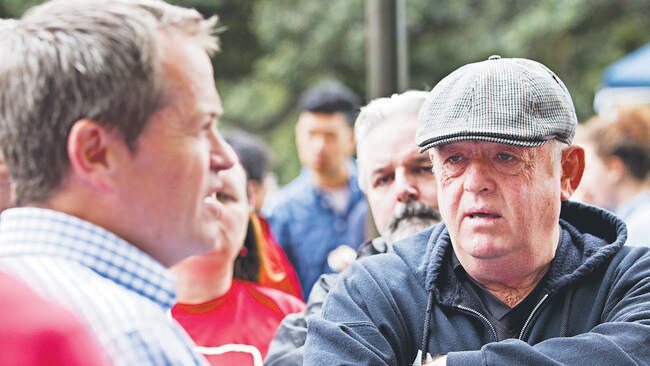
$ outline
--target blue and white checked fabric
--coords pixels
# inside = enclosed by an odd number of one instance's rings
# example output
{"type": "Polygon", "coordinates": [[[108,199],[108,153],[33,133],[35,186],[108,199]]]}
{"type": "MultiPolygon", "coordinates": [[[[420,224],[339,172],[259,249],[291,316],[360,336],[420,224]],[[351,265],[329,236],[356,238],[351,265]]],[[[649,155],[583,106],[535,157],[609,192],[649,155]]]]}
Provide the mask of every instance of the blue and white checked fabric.
{"type": "Polygon", "coordinates": [[[206,365],[205,359],[191,351],[194,345],[182,328],[169,317],[167,312],[175,302],[174,277],[165,267],[132,245],[104,229],[84,220],[60,212],[37,208],[16,208],[3,211],[0,222],[0,269],[13,274],[38,292],[70,309],[87,322],[104,350],[116,365],[206,365]]]}

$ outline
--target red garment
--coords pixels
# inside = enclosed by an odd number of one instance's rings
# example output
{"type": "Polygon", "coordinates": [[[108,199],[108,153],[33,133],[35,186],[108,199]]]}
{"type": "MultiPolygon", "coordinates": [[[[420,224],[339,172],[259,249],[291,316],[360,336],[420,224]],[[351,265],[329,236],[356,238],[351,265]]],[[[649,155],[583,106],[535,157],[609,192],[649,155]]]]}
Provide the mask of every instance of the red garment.
{"type": "Polygon", "coordinates": [[[255,215],[251,215],[251,219],[254,223],[257,232],[261,233],[262,239],[258,238],[257,243],[260,243],[263,254],[263,259],[259,279],[260,285],[281,290],[301,299],[304,300],[301,284],[294,268],[286,256],[281,246],[277,243],[271,231],[269,223],[262,217],[255,215]],[[257,226],[255,223],[256,218],[257,226]]]}
{"type": "Polygon", "coordinates": [[[107,364],[94,338],[72,313],[56,304],[41,298],[25,285],[17,280],[5,274],[0,273],[0,326],[0,365],[6,366],[67,365],[71,366],[82,365],[94,366],[107,364]]]}
{"type": "MultiPolygon", "coordinates": [[[[304,311],[305,304],[295,297],[278,290],[259,286],[245,281],[233,280],[230,290],[223,296],[201,304],[192,305],[186,304],[176,304],[172,309],[172,315],[185,329],[198,346],[209,347],[217,347],[232,344],[240,344],[254,346],[260,353],[262,358],[266,356],[270,342],[279,324],[287,314],[304,311]]],[[[212,365],[253,365],[253,357],[250,353],[236,352],[228,352],[221,355],[205,355],[212,365]]]]}

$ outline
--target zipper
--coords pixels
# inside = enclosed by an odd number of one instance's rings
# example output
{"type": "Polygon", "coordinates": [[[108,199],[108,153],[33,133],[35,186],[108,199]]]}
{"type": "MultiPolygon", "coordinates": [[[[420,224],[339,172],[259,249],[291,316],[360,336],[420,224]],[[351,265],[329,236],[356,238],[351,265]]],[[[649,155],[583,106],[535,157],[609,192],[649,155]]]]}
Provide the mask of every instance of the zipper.
{"type": "Polygon", "coordinates": [[[526,329],[531,322],[534,315],[544,302],[549,296],[549,294],[545,294],[538,304],[535,307],[525,322],[523,327],[518,338],[518,339],[523,340],[523,336],[526,329]]]}
{"type": "Polygon", "coordinates": [[[490,321],[484,315],[479,312],[475,310],[461,305],[457,305],[456,307],[460,309],[471,313],[481,318],[484,322],[488,324],[493,334],[496,341],[498,342],[499,340],[497,333],[494,327],[490,321]]]}

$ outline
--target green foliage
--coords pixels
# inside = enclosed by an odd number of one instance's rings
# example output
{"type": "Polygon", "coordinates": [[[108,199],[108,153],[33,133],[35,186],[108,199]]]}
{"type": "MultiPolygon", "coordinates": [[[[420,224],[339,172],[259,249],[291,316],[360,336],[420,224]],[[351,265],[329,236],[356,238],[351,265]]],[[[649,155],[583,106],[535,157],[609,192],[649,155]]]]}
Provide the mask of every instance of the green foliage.
{"type": "MultiPolygon", "coordinates": [[[[224,103],[226,114],[222,121],[224,128],[241,128],[258,134],[270,144],[276,154],[275,167],[283,184],[298,174],[299,165],[295,155],[293,126],[297,115],[295,103],[301,91],[322,79],[340,79],[361,95],[365,95],[366,40],[365,17],[365,2],[369,0],[172,0],[176,4],[192,7],[207,15],[218,14],[225,29],[221,36],[222,50],[214,59],[216,82],[224,103]]],[[[561,77],[572,92],[579,118],[583,121],[593,113],[592,100],[604,67],[650,41],[650,1],[643,0],[405,0],[409,49],[410,89],[429,89],[450,72],[465,63],[483,60],[492,54],[535,59],[547,65],[561,77]]],[[[0,0],[0,17],[18,16],[39,0],[0,0]]]]}

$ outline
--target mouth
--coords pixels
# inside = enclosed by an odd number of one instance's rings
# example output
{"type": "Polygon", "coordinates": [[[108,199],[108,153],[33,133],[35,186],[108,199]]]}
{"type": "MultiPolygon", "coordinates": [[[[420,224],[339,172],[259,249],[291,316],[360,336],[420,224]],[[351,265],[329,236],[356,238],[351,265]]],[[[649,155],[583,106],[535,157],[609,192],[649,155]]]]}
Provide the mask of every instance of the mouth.
{"type": "Polygon", "coordinates": [[[216,197],[216,192],[214,192],[205,197],[203,200],[204,203],[213,204],[219,204],[219,202],[216,197]]]}
{"type": "Polygon", "coordinates": [[[217,198],[217,194],[221,191],[221,187],[215,186],[211,188],[203,199],[203,203],[218,219],[221,215],[221,209],[222,205],[217,198]]]}
{"type": "Polygon", "coordinates": [[[465,215],[471,219],[498,219],[502,217],[502,216],[497,213],[491,211],[478,210],[474,211],[470,211],[465,215]]]}

